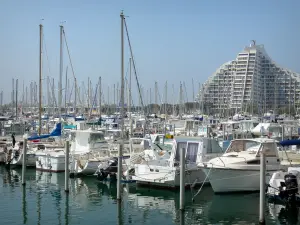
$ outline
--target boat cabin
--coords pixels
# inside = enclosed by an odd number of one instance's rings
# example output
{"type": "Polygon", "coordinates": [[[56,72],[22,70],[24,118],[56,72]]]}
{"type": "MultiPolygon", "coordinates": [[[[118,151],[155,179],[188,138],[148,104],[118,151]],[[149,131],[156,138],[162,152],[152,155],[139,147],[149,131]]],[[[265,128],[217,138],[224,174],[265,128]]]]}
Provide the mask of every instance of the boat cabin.
{"type": "Polygon", "coordinates": [[[86,130],[72,130],[71,133],[71,151],[76,152],[87,153],[94,149],[98,149],[101,148],[106,141],[104,137],[104,133],[100,131],[97,131],[90,129],[86,130]]]}
{"type": "Polygon", "coordinates": [[[216,140],[203,137],[204,138],[180,137],[175,137],[174,140],[173,148],[171,153],[170,160],[171,165],[178,166],[180,165],[181,149],[184,148],[185,150],[185,157],[187,166],[192,164],[195,165],[200,162],[207,161],[212,158],[219,156],[223,154],[223,151],[216,140]]]}
{"type": "Polygon", "coordinates": [[[252,155],[256,157],[260,157],[260,153],[263,151],[265,153],[266,157],[278,157],[277,144],[275,140],[263,138],[258,138],[260,139],[240,139],[232,140],[224,155],[234,157],[234,156],[238,157],[238,155],[236,154],[231,154],[234,153],[239,153],[244,152],[248,154],[252,155]]]}

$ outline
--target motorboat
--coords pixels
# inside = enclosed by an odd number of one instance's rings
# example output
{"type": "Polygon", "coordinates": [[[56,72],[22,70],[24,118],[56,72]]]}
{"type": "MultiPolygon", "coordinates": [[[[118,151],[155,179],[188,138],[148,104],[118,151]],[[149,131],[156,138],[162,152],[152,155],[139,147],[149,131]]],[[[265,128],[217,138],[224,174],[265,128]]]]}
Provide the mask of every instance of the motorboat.
{"type": "Polygon", "coordinates": [[[145,160],[141,163],[135,165],[135,174],[132,179],[136,180],[137,184],[174,188],[179,187],[180,181],[180,152],[183,147],[185,150],[185,159],[186,160],[185,169],[186,173],[185,186],[194,186],[198,184],[202,184],[205,180],[206,176],[197,165],[200,162],[205,162],[223,153],[221,148],[216,140],[203,137],[204,138],[196,137],[175,137],[173,147],[169,155],[163,155],[157,154],[152,160],[145,160]]]}
{"type": "Polygon", "coordinates": [[[259,191],[260,187],[260,155],[263,150],[266,157],[266,182],[269,182],[272,174],[276,171],[286,167],[280,164],[280,160],[278,155],[277,144],[276,140],[265,138],[259,138],[255,139],[240,139],[232,140],[230,144],[223,155],[215,158],[205,163],[199,163],[198,166],[205,172],[215,193],[230,192],[253,191],[259,191]]]}

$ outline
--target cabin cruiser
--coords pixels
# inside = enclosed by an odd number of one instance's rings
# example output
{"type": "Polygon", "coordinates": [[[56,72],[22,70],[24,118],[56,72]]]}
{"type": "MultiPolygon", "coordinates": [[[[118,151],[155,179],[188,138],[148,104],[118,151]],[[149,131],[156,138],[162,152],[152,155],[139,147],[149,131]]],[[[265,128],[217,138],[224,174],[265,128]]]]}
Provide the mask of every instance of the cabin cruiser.
{"type": "Polygon", "coordinates": [[[217,141],[213,139],[206,138],[182,137],[175,137],[173,147],[169,155],[165,155],[167,154],[162,155],[158,154],[150,160],[145,160],[139,164],[135,164],[135,174],[132,178],[139,184],[158,186],[166,187],[170,187],[174,188],[179,187],[180,177],[180,152],[183,147],[186,151],[185,155],[186,163],[186,176],[185,185],[189,186],[203,183],[205,179],[205,175],[197,165],[200,162],[204,162],[210,159],[222,154],[222,150],[217,141]]]}
{"type": "Polygon", "coordinates": [[[260,153],[264,150],[266,156],[267,183],[271,178],[270,174],[283,168],[278,155],[277,144],[274,139],[260,138],[257,139],[240,139],[232,140],[226,151],[221,157],[217,157],[205,163],[199,163],[198,165],[205,173],[208,177],[214,192],[229,192],[252,191],[258,191],[260,187],[259,185],[260,179],[260,153]]]}
{"type": "Polygon", "coordinates": [[[107,156],[108,152],[107,142],[102,131],[97,131],[90,129],[86,130],[71,130],[71,147],[70,152],[71,156],[70,163],[70,176],[81,175],[93,175],[96,171],[103,157],[107,156]]]}

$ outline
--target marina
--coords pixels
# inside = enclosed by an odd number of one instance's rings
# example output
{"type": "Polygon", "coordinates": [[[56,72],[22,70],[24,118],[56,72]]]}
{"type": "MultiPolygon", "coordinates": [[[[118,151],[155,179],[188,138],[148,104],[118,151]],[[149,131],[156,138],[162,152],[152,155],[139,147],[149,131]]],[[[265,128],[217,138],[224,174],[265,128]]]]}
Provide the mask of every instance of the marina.
{"type": "MultiPolygon", "coordinates": [[[[273,37],[261,38],[261,30],[250,34],[254,40],[242,40],[250,43],[238,51],[235,46],[241,46],[241,38],[231,30],[230,41],[224,42],[228,35],[210,35],[205,43],[196,36],[206,36],[211,27],[206,27],[212,20],[203,20],[204,13],[186,14],[183,20],[163,20],[154,26],[158,17],[135,13],[150,10],[142,4],[135,10],[122,10],[118,7],[91,1],[95,8],[87,3],[80,5],[87,7],[91,14],[81,12],[85,7],[75,8],[70,21],[63,20],[54,22],[41,18],[26,26],[26,32],[19,27],[27,20],[22,21],[14,30],[20,30],[31,37],[25,40],[29,48],[21,52],[23,59],[10,59],[15,64],[7,67],[4,56],[0,69],[1,74],[7,73],[0,84],[0,199],[1,224],[150,224],[177,225],[192,224],[260,224],[300,224],[300,75],[296,68],[288,69],[279,65],[277,60],[291,66],[292,62],[275,53],[273,37]],[[198,75],[207,69],[214,71],[207,64],[213,58],[219,67],[205,79],[198,75]],[[13,73],[17,61],[24,72],[13,73]],[[107,9],[109,13],[94,11],[100,5],[107,9]],[[225,62],[231,56],[224,54],[226,49],[236,56],[225,62]],[[206,45],[219,46],[217,42],[225,45],[208,50],[206,45]],[[201,28],[190,27],[190,24],[203,24],[201,28]],[[177,43],[184,40],[183,49],[177,43]],[[28,62],[35,59],[35,67],[28,62]],[[219,36],[224,36],[222,41],[216,41],[219,36]],[[190,14],[199,20],[191,20],[190,14]],[[36,48],[33,54],[27,50],[36,48]],[[12,80],[12,89],[7,87],[12,80]],[[27,52],[30,57],[24,56],[23,52],[27,52]]],[[[259,7],[248,6],[246,14],[263,9],[262,2],[259,7]]],[[[20,48],[19,41],[12,42],[6,36],[6,41],[16,48],[20,48]]],[[[185,10],[185,5],[178,3],[174,12],[185,10]]],[[[272,34],[277,43],[282,43],[277,34],[272,34]]],[[[270,11],[275,21],[279,14],[270,11]]],[[[266,4],[267,9],[281,8],[266,4]]],[[[297,58],[292,51],[285,55],[297,58]]],[[[281,51],[287,51],[287,41],[281,51]]],[[[69,7],[62,1],[60,7],[69,7]]],[[[220,11],[218,23],[222,23],[221,15],[220,11]]],[[[17,40],[21,37],[11,32],[17,40]]],[[[157,8],[157,13],[166,16],[157,8]]],[[[193,7],[185,12],[195,11],[193,7]]],[[[11,57],[6,51],[5,56],[11,57]]]]}

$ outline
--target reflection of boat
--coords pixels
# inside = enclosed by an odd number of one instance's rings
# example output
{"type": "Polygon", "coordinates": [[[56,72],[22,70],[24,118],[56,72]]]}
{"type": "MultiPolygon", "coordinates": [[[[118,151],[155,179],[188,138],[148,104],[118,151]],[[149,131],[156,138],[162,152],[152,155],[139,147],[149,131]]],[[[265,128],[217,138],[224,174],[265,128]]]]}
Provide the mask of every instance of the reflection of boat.
{"type": "Polygon", "coordinates": [[[282,205],[278,204],[268,203],[268,207],[270,214],[271,218],[277,222],[280,222],[277,224],[299,224],[300,219],[299,216],[299,209],[297,206],[288,204],[289,205],[282,205]]]}

